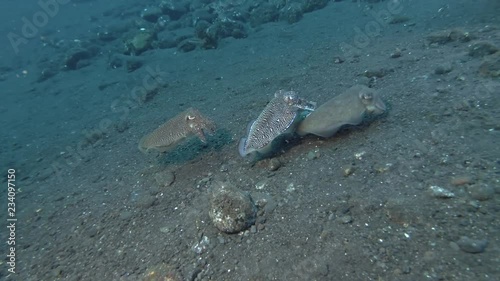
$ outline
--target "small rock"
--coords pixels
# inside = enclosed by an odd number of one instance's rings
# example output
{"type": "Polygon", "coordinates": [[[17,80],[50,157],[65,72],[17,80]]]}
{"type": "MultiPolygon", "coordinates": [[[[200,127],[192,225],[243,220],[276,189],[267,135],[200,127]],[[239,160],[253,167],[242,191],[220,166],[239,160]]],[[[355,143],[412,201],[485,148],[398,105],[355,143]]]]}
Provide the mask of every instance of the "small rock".
{"type": "Polygon", "coordinates": [[[145,209],[146,209],[152,206],[156,203],[156,197],[149,195],[143,195],[135,202],[137,207],[139,207],[145,209]]]}
{"type": "Polygon", "coordinates": [[[450,72],[454,69],[453,68],[451,64],[452,63],[444,63],[442,64],[437,66],[434,72],[439,75],[445,74],[450,72]]]}
{"type": "Polygon", "coordinates": [[[456,242],[461,250],[468,253],[483,253],[486,248],[489,242],[485,239],[481,240],[472,239],[466,236],[463,236],[456,242]]]}
{"type": "Polygon", "coordinates": [[[427,40],[432,44],[444,44],[455,41],[466,42],[468,42],[474,38],[476,36],[473,36],[468,32],[458,29],[455,29],[451,30],[445,30],[432,33],[428,36],[427,35],[427,40]]]}
{"type": "Polygon", "coordinates": [[[471,177],[467,176],[458,176],[451,179],[451,184],[456,186],[467,185],[465,184],[470,184],[472,181],[471,177]]]}
{"type": "Polygon", "coordinates": [[[130,220],[133,216],[133,213],[130,211],[123,211],[119,213],[119,218],[125,221],[126,221],[130,220]]]}
{"type": "Polygon", "coordinates": [[[346,167],[343,170],[343,174],[345,177],[349,176],[353,174],[355,170],[355,166],[354,165],[350,165],[346,167]]]}
{"type": "Polygon", "coordinates": [[[496,46],[489,42],[477,42],[472,44],[469,48],[469,56],[476,57],[482,57],[496,53],[499,49],[496,46]]]}
{"type": "Polygon", "coordinates": [[[194,50],[199,47],[203,45],[203,41],[195,38],[191,38],[181,41],[177,46],[178,50],[182,52],[189,52],[194,50]]]}
{"type": "Polygon", "coordinates": [[[250,232],[252,233],[256,233],[257,231],[257,227],[254,225],[253,224],[250,228],[250,232]]]}
{"type": "Polygon", "coordinates": [[[304,12],[301,4],[296,2],[293,2],[288,4],[282,9],[280,11],[279,19],[285,21],[286,21],[290,24],[295,23],[301,20],[304,12]]]}
{"type": "Polygon", "coordinates": [[[396,48],[396,50],[390,54],[390,57],[393,58],[398,58],[402,56],[402,53],[400,49],[398,48],[396,48]]]}
{"type": "Polygon", "coordinates": [[[309,151],[307,154],[307,159],[309,160],[313,160],[319,158],[321,154],[320,153],[318,150],[313,150],[315,151],[309,151]]]}
{"type": "Polygon", "coordinates": [[[173,20],[177,20],[180,18],[190,10],[188,10],[189,2],[181,0],[164,0],[160,2],[159,6],[163,13],[169,16],[173,20]]]}
{"type": "Polygon", "coordinates": [[[145,30],[141,30],[134,34],[134,35],[131,39],[127,40],[125,44],[126,47],[125,52],[126,55],[139,55],[145,51],[151,48],[151,43],[153,42],[155,34],[153,32],[145,30]]]}
{"type": "Polygon", "coordinates": [[[407,22],[411,19],[410,18],[402,15],[395,15],[389,20],[389,24],[398,24],[407,22]]]}
{"type": "Polygon", "coordinates": [[[165,171],[157,172],[154,177],[158,185],[165,187],[170,186],[175,180],[175,174],[171,171],[167,170],[163,170],[165,171]]]}
{"type": "Polygon", "coordinates": [[[269,160],[268,169],[271,171],[276,171],[281,167],[281,163],[279,159],[275,158],[273,158],[269,160]]]}
{"type": "Polygon", "coordinates": [[[429,189],[431,196],[438,198],[451,198],[455,197],[455,194],[452,192],[444,188],[437,186],[430,186],[429,189]]]}
{"type": "Polygon", "coordinates": [[[469,194],[472,198],[477,200],[482,201],[488,200],[492,198],[495,192],[495,190],[487,184],[482,183],[480,184],[476,184],[469,186],[467,190],[469,194]]]}
{"type": "Polygon", "coordinates": [[[376,78],[382,78],[388,74],[394,72],[394,71],[395,70],[391,69],[379,68],[381,69],[367,70],[362,74],[366,77],[371,78],[375,77],[376,78]]]}
{"type": "Polygon", "coordinates": [[[162,14],[162,10],[158,7],[147,7],[149,8],[145,8],[141,13],[141,17],[147,21],[155,23],[162,14]]]}
{"type": "Polygon", "coordinates": [[[500,52],[498,52],[494,54],[494,55],[486,57],[484,61],[482,63],[479,68],[479,72],[482,76],[489,77],[497,78],[500,77],[500,52]]]}
{"type": "Polygon", "coordinates": [[[257,209],[250,195],[244,193],[225,183],[217,183],[213,188],[210,194],[210,206],[209,215],[214,225],[221,231],[227,233],[237,233],[245,230],[255,222],[257,209]]]}
{"type": "Polygon", "coordinates": [[[347,224],[352,222],[353,221],[352,217],[348,215],[345,215],[343,216],[338,219],[339,221],[340,222],[344,224],[347,224]]]}

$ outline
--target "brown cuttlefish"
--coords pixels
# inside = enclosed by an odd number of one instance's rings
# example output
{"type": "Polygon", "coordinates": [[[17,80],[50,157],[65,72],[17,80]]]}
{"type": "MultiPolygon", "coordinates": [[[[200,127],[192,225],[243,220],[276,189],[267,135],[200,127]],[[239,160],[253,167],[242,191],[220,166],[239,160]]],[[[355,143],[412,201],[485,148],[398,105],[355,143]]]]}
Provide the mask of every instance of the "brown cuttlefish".
{"type": "Polygon", "coordinates": [[[374,90],[362,85],[355,85],[339,95],[331,99],[323,104],[310,114],[299,124],[296,132],[301,136],[311,134],[327,138],[333,136],[343,125],[358,125],[363,121],[363,117],[367,114],[372,114],[376,115],[381,114],[386,110],[385,104],[374,90]]]}
{"type": "Polygon", "coordinates": [[[150,150],[156,150],[160,152],[165,152],[173,148],[177,144],[188,137],[196,135],[202,142],[206,143],[205,132],[212,135],[215,131],[215,124],[209,119],[204,116],[195,108],[189,108],[170,119],[155,130],[141,139],[138,147],[143,152],[147,152],[150,150]]]}

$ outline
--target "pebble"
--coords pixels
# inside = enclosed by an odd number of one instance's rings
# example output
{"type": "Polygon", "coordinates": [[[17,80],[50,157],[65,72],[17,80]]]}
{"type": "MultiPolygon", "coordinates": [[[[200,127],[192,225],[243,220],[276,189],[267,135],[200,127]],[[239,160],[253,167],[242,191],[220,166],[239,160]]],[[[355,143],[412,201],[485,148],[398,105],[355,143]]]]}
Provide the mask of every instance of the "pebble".
{"type": "Polygon", "coordinates": [[[163,171],[156,173],[154,177],[158,185],[166,187],[171,185],[175,180],[175,175],[172,171],[166,170],[163,171]]]}
{"type": "Polygon", "coordinates": [[[480,253],[484,252],[488,244],[488,240],[485,239],[481,240],[472,239],[466,236],[462,236],[456,243],[462,251],[469,253],[480,253]]]}
{"type": "Polygon", "coordinates": [[[282,165],[280,160],[276,158],[272,158],[271,160],[270,158],[268,165],[268,169],[271,171],[277,171],[281,166],[282,165]]]}
{"type": "Polygon", "coordinates": [[[434,197],[439,198],[451,198],[455,197],[455,194],[452,192],[444,188],[437,186],[430,186],[429,189],[430,194],[434,197]]]}
{"type": "Polygon", "coordinates": [[[316,159],[320,157],[320,152],[317,150],[313,150],[315,151],[309,151],[306,156],[308,160],[312,160],[316,159]]]}
{"type": "Polygon", "coordinates": [[[257,231],[257,227],[254,225],[253,224],[250,228],[250,232],[252,233],[256,233],[257,231]]]}
{"type": "Polygon", "coordinates": [[[237,188],[227,183],[215,183],[209,196],[210,205],[209,214],[213,224],[221,231],[227,233],[236,233],[244,231],[255,224],[257,209],[250,195],[241,191],[237,188]]]}
{"type": "Polygon", "coordinates": [[[350,165],[346,167],[343,170],[343,175],[346,177],[352,175],[354,173],[355,169],[354,165],[350,165]]]}
{"type": "Polygon", "coordinates": [[[124,212],[120,212],[119,217],[121,219],[126,221],[131,219],[133,217],[133,213],[130,211],[122,211],[124,212]]]}
{"type": "Polygon", "coordinates": [[[459,186],[468,184],[472,182],[472,181],[471,177],[467,176],[459,176],[452,178],[451,183],[452,185],[459,186]]]}
{"type": "Polygon", "coordinates": [[[352,217],[348,215],[345,215],[341,217],[340,216],[339,220],[341,223],[346,224],[350,223],[354,220],[353,219],[352,217]]]}
{"type": "Polygon", "coordinates": [[[452,63],[445,63],[438,65],[435,69],[435,74],[442,75],[440,74],[445,74],[451,72],[453,68],[451,64],[452,63]]]}
{"type": "Polygon", "coordinates": [[[468,192],[471,197],[476,200],[483,201],[488,200],[492,198],[495,192],[495,190],[487,184],[482,183],[480,184],[475,184],[468,187],[468,192]]]}
{"type": "Polygon", "coordinates": [[[499,48],[489,42],[477,42],[470,45],[469,50],[469,55],[473,57],[482,57],[496,53],[499,49],[499,48]]]}
{"type": "Polygon", "coordinates": [[[401,57],[402,53],[400,49],[398,48],[396,48],[396,50],[390,54],[390,58],[397,58],[401,57]]]}

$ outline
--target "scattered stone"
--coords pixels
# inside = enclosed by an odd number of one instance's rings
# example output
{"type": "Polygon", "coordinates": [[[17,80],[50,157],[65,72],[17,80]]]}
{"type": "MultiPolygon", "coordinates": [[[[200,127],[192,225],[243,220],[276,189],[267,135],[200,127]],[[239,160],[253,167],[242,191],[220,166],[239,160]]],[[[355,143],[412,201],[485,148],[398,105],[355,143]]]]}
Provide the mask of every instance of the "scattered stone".
{"type": "Polygon", "coordinates": [[[58,72],[57,68],[49,67],[41,70],[38,77],[36,81],[37,82],[39,83],[47,80],[55,76],[58,72]]]}
{"type": "Polygon", "coordinates": [[[352,222],[353,220],[351,216],[349,215],[346,215],[342,216],[337,220],[343,224],[348,224],[352,222]]]}
{"type": "Polygon", "coordinates": [[[152,6],[154,7],[149,7],[144,9],[141,13],[141,17],[146,20],[150,22],[156,23],[159,17],[160,18],[162,15],[162,10],[158,7],[156,7],[152,6]]]}
{"type": "Polygon", "coordinates": [[[430,186],[429,189],[431,196],[438,198],[442,198],[446,199],[447,198],[451,198],[455,197],[455,194],[452,192],[444,188],[437,186],[430,186]]]}
{"type": "Polygon", "coordinates": [[[468,253],[480,253],[484,252],[488,244],[488,240],[485,239],[481,240],[472,239],[466,236],[463,236],[456,242],[461,250],[468,253]]]}
{"type": "Polygon", "coordinates": [[[139,197],[135,203],[136,203],[136,206],[141,208],[146,209],[152,206],[156,203],[156,197],[152,196],[148,194],[143,194],[143,195],[139,197]]]}
{"type": "Polygon", "coordinates": [[[119,213],[119,218],[122,220],[126,221],[130,220],[133,216],[133,212],[129,211],[130,210],[126,210],[119,213]]]}
{"type": "Polygon", "coordinates": [[[434,72],[439,75],[445,74],[451,72],[453,69],[453,67],[451,63],[447,62],[448,63],[444,63],[437,66],[434,72]]]}
{"type": "Polygon", "coordinates": [[[89,65],[89,64],[88,60],[94,56],[99,52],[98,48],[94,46],[95,47],[85,48],[74,48],[68,51],[64,64],[64,68],[68,70],[74,70],[79,69],[85,66],[89,65]]]}
{"type": "Polygon", "coordinates": [[[157,172],[154,177],[159,186],[167,187],[171,185],[175,180],[175,175],[172,171],[168,170],[164,170],[164,171],[157,172]]]}
{"type": "Polygon", "coordinates": [[[177,281],[186,280],[182,274],[178,270],[175,266],[164,263],[160,263],[147,268],[143,275],[139,280],[144,281],[157,281],[162,280],[177,281]]]}
{"type": "Polygon", "coordinates": [[[142,61],[138,60],[126,60],[126,69],[129,73],[134,71],[142,67],[143,64],[142,61]]]}
{"type": "Polygon", "coordinates": [[[295,23],[301,20],[304,12],[301,4],[297,2],[290,2],[292,3],[288,3],[285,7],[280,10],[279,19],[283,21],[287,21],[290,24],[295,23]]]}
{"type": "Polygon", "coordinates": [[[169,16],[173,20],[177,20],[189,11],[188,10],[189,2],[185,1],[173,0],[162,0],[159,6],[163,13],[169,16]]]}
{"type": "Polygon", "coordinates": [[[151,45],[156,35],[152,32],[142,29],[132,36],[132,38],[125,43],[125,54],[128,55],[139,55],[145,51],[151,48],[152,45],[151,45]]]}
{"type": "Polygon", "coordinates": [[[472,198],[476,200],[483,201],[491,199],[495,193],[495,190],[490,186],[484,183],[479,183],[469,186],[467,189],[469,194],[472,198]]]}
{"type": "Polygon", "coordinates": [[[112,32],[107,30],[103,30],[103,31],[97,33],[97,38],[102,41],[105,42],[111,42],[117,39],[119,37],[114,33],[112,32]]]}
{"type": "Polygon", "coordinates": [[[459,29],[454,29],[450,30],[447,30],[434,32],[427,36],[427,40],[432,44],[445,44],[451,42],[457,41],[464,42],[468,42],[475,38],[470,33],[459,29]]]}
{"type": "Polygon", "coordinates": [[[306,156],[308,160],[313,160],[318,159],[321,155],[321,154],[318,149],[311,151],[310,150],[307,154],[307,156],[306,156]]]}
{"type": "Polygon", "coordinates": [[[268,169],[271,171],[277,171],[281,166],[282,165],[280,160],[276,158],[272,158],[271,160],[270,158],[268,165],[268,169]]]}
{"type": "Polygon", "coordinates": [[[257,233],[257,227],[254,225],[253,224],[250,228],[250,233],[257,233]]]}
{"type": "Polygon", "coordinates": [[[304,14],[305,13],[311,12],[323,8],[328,4],[329,0],[306,0],[303,5],[304,14]]]}
{"type": "Polygon", "coordinates": [[[203,45],[203,41],[199,39],[195,38],[188,38],[190,39],[186,39],[180,42],[177,47],[179,51],[185,52],[189,52],[194,50],[199,47],[203,45]]]}
{"type": "Polygon", "coordinates": [[[390,57],[393,58],[398,58],[402,56],[402,51],[398,48],[396,48],[396,50],[390,54],[390,57]]]}
{"type": "Polygon", "coordinates": [[[351,164],[351,165],[348,166],[343,169],[343,174],[346,178],[347,177],[353,174],[355,170],[355,166],[351,164]]]}
{"type": "Polygon", "coordinates": [[[458,177],[453,177],[451,180],[451,184],[455,186],[460,186],[468,184],[470,184],[472,181],[471,177],[467,176],[456,176],[458,177]]]}
{"type": "Polygon", "coordinates": [[[500,52],[498,52],[494,54],[494,55],[486,57],[486,58],[482,63],[479,68],[479,72],[481,76],[488,77],[496,78],[500,77],[500,52]]]}
{"type": "Polygon", "coordinates": [[[370,78],[376,77],[377,78],[382,78],[388,74],[394,72],[394,70],[392,69],[388,69],[383,68],[379,69],[371,70],[366,70],[363,74],[365,77],[370,78]]]}
{"type": "Polygon", "coordinates": [[[115,128],[118,133],[122,133],[129,129],[130,123],[126,120],[120,120],[114,124],[115,128]]]}
{"type": "Polygon", "coordinates": [[[469,56],[476,57],[482,57],[496,53],[499,50],[496,46],[489,42],[476,42],[472,44],[471,44],[469,48],[469,56]]]}
{"type": "Polygon", "coordinates": [[[268,3],[265,3],[261,5],[258,5],[255,9],[251,11],[250,16],[250,23],[252,27],[256,27],[269,22],[275,21],[277,20],[279,16],[279,12],[276,6],[274,6],[268,3]]]}
{"type": "Polygon", "coordinates": [[[168,233],[172,232],[173,229],[167,226],[163,226],[165,227],[162,227],[159,229],[161,233],[168,233]]]}
{"type": "Polygon", "coordinates": [[[255,222],[257,209],[250,195],[243,193],[234,187],[224,183],[217,183],[212,188],[210,195],[210,206],[209,215],[214,225],[221,231],[227,233],[237,233],[246,230],[255,222]]]}
{"type": "Polygon", "coordinates": [[[383,165],[379,164],[378,164],[374,166],[374,170],[378,173],[384,173],[389,171],[394,168],[392,163],[387,163],[383,165]]]}
{"type": "Polygon", "coordinates": [[[178,43],[175,32],[170,31],[166,30],[161,32],[157,34],[157,41],[155,41],[154,45],[159,48],[161,49],[165,49],[172,48],[176,47],[178,43]]]}
{"type": "Polygon", "coordinates": [[[398,24],[407,22],[411,19],[409,17],[401,15],[393,15],[393,17],[389,20],[389,24],[398,24]]]}

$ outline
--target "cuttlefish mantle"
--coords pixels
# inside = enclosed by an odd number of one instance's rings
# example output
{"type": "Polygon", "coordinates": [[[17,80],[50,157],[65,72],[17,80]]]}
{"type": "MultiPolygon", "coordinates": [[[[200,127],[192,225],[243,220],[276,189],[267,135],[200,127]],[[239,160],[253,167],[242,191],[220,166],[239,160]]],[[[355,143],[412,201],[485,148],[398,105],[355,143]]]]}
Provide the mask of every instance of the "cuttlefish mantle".
{"type": "Polygon", "coordinates": [[[298,126],[297,133],[302,136],[309,134],[313,134],[319,136],[327,138],[333,136],[343,125],[358,125],[363,121],[363,117],[367,114],[372,114],[376,115],[381,114],[386,111],[386,106],[379,96],[374,90],[362,85],[355,85],[339,95],[331,99],[323,104],[305,118],[298,126]]]}

